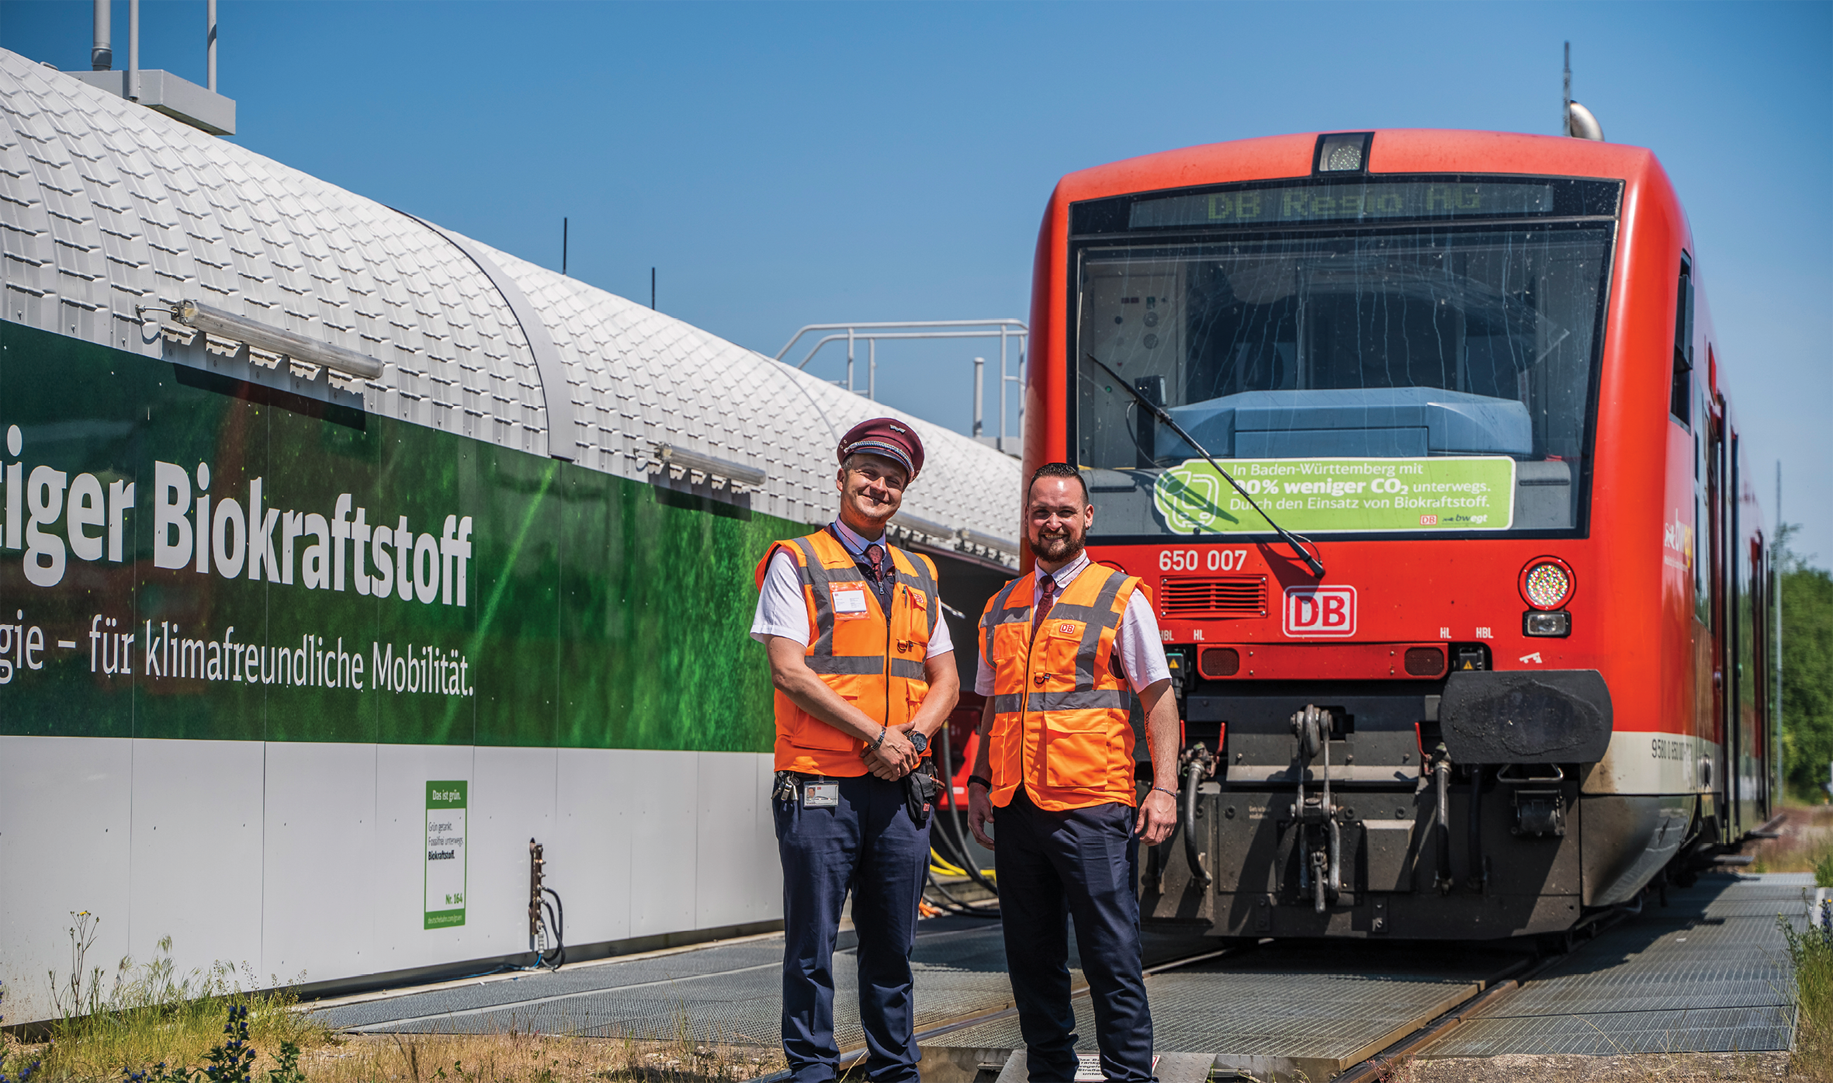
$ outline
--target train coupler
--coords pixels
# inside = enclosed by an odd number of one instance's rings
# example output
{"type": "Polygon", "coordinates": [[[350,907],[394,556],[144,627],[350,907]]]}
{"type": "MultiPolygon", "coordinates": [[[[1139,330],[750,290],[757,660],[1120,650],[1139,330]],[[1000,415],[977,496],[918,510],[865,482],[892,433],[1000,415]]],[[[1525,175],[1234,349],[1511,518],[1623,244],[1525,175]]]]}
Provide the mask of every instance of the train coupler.
{"type": "Polygon", "coordinates": [[[1299,863],[1300,897],[1310,895],[1316,912],[1323,913],[1339,896],[1341,889],[1341,838],[1331,791],[1329,744],[1332,734],[1333,720],[1329,711],[1308,704],[1292,716],[1291,725],[1298,744],[1295,770],[1297,797],[1293,807],[1294,828],[1302,857],[1299,863]],[[1321,794],[1307,797],[1304,778],[1311,759],[1319,754],[1322,758],[1323,780],[1321,794]]]}

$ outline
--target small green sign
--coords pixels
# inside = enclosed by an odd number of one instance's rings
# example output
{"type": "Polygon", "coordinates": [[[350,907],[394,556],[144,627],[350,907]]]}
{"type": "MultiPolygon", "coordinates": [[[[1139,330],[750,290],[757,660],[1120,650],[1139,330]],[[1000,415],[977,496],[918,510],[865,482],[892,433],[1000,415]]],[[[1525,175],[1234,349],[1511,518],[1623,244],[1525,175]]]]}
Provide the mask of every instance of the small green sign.
{"type": "MultiPolygon", "coordinates": [[[[1507,530],[1512,522],[1515,463],[1510,457],[1487,456],[1392,459],[1241,459],[1217,461],[1282,527],[1302,533],[1507,530]]],[[[1204,460],[1189,460],[1166,471],[1154,485],[1154,506],[1171,532],[1182,534],[1258,533],[1271,531],[1265,519],[1204,460]]]]}
{"type": "Polygon", "coordinates": [[[468,797],[468,782],[464,780],[430,781],[426,784],[426,842],[424,874],[425,898],[424,929],[461,926],[465,923],[466,861],[465,851],[468,797]]]}

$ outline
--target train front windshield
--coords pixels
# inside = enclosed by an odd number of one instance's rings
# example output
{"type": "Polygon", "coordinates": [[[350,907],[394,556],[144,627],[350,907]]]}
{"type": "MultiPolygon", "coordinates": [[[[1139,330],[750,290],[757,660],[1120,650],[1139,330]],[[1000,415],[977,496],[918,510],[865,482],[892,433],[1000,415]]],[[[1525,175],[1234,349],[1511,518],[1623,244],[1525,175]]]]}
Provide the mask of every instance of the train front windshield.
{"type": "Polygon", "coordinates": [[[1074,439],[1098,505],[1095,533],[1108,539],[1264,533],[1268,526],[1183,437],[1140,406],[1136,393],[1159,404],[1286,529],[1318,534],[1563,533],[1582,528],[1603,310],[1615,231],[1616,185],[1581,181],[1370,181],[1350,185],[1293,183],[1108,200],[1078,205],[1073,215],[1074,439]],[[1133,390],[1120,386],[1093,358],[1112,368],[1133,390]]]}

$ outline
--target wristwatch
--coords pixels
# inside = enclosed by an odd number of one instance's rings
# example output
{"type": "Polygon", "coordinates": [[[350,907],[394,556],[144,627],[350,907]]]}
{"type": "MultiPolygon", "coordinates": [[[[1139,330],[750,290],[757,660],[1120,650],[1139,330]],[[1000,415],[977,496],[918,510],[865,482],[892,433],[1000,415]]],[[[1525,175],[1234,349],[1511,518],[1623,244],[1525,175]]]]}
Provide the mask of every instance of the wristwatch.
{"type": "Polygon", "coordinates": [[[909,735],[909,740],[915,750],[919,755],[924,753],[928,749],[929,739],[925,734],[919,731],[913,729],[909,735]]]}

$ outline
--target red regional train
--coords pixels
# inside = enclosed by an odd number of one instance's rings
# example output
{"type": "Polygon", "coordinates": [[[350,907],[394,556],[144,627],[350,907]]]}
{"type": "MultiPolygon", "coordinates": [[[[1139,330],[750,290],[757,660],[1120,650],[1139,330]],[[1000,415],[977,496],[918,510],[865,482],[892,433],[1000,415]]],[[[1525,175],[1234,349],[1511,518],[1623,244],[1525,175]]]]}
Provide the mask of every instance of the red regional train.
{"type": "Polygon", "coordinates": [[[1093,494],[1092,557],[1142,578],[1158,612],[1183,719],[1180,833],[1141,859],[1147,921],[1222,935],[1439,938],[1564,937],[1599,913],[1703,868],[1769,818],[1768,579],[1761,521],[1721,380],[1693,239],[1671,182],[1651,151],[1578,139],[1477,132],[1391,130],[1282,136],[1176,150],[1077,172],[1060,181],[1043,219],[1035,259],[1024,459],[1027,472],[1050,460],[1078,463],[1093,494]]]}

